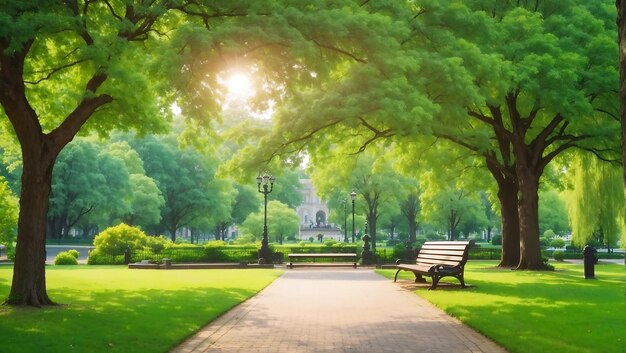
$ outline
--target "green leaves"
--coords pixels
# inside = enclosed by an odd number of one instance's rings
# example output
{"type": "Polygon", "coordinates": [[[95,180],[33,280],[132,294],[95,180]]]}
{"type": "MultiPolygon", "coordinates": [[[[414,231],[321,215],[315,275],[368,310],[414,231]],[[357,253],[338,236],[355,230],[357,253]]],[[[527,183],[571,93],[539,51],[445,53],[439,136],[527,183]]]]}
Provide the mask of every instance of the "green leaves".
{"type": "Polygon", "coordinates": [[[18,215],[18,200],[12,192],[4,178],[5,177],[0,176],[0,243],[12,247],[15,239],[18,215]]]}

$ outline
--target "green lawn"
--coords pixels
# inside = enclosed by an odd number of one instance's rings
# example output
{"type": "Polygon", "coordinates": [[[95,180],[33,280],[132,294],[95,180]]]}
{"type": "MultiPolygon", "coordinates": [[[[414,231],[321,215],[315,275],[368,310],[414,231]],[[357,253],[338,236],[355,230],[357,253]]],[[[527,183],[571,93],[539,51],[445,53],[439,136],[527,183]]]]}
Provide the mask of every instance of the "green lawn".
{"type": "MultiPolygon", "coordinates": [[[[76,266],[60,267],[50,266],[47,271],[48,292],[52,299],[65,305],[41,309],[0,307],[0,351],[4,353],[17,352],[101,352],[158,353],[165,352],[202,326],[240,302],[252,296],[270,283],[281,274],[281,270],[190,270],[186,271],[130,270],[123,267],[103,266],[76,266]]],[[[6,298],[10,289],[12,267],[0,265],[0,297],[6,298]]]]}
{"type": "MultiPolygon", "coordinates": [[[[596,280],[583,280],[583,265],[557,264],[555,272],[536,272],[493,269],[495,262],[474,262],[470,261],[465,270],[466,282],[476,287],[464,290],[441,290],[429,291],[420,288],[416,293],[465,323],[488,336],[512,352],[526,353],[561,352],[573,353],[592,352],[626,352],[626,267],[622,265],[596,265],[596,280]]],[[[394,270],[380,270],[381,274],[393,278],[394,270]]],[[[401,279],[415,278],[411,273],[403,271],[401,279]]],[[[443,279],[452,282],[456,279],[443,279]]]]}

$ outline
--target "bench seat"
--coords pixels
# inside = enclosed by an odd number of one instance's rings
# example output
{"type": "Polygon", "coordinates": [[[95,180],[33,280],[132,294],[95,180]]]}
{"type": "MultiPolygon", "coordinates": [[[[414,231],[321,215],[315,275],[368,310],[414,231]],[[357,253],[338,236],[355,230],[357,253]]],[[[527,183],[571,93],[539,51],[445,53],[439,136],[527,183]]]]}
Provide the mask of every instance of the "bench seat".
{"type": "Polygon", "coordinates": [[[425,283],[423,276],[431,277],[432,279],[430,290],[436,289],[438,283],[441,278],[449,276],[457,278],[460,282],[462,288],[465,288],[464,275],[464,267],[468,257],[468,251],[472,241],[455,242],[457,241],[439,241],[435,242],[426,242],[421,248],[414,264],[402,264],[400,259],[396,263],[397,272],[394,277],[395,282],[400,271],[409,271],[414,273],[416,283],[425,283]]]}
{"type": "Polygon", "coordinates": [[[290,261],[289,268],[293,268],[293,259],[312,259],[321,258],[342,259],[349,259],[355,269],[357,266],[357,253],[289,253],[288,256],[290,261]]]}

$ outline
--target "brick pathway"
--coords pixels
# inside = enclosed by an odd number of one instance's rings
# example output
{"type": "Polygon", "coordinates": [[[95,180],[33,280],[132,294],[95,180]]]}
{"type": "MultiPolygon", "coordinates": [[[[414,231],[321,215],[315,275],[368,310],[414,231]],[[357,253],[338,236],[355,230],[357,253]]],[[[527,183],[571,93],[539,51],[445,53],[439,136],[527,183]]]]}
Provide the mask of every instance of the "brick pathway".
{"type": "Polygon", "coordinates": [[[470,329],[412,293],[374,273],[371,269],[291,269],[253,298],[235,308],[204,328],[171,352],[178,353],[203,352],[218,353],[364,353],[391,352],[395,353],[432,352],[452,353],[457,352],[491,352],[506,353],[506,351],[483,336],[470,329]]]}

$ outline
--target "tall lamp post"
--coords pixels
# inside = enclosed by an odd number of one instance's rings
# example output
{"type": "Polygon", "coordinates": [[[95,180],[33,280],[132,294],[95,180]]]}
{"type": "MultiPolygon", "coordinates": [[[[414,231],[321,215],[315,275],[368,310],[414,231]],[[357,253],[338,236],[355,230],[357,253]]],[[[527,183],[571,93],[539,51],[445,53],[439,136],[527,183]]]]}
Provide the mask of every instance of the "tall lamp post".
{"type": "Polygon", "coordinates": [[[355,203],[356,195],[357,195],[355,191],[352,191],[350,195],[351,196],[352,204],[352,243],[355,243],[355,203]]]}
{"type": "Polygon", "coordinates": [[[343,199],[344,211],[344,241],[346,244],[349,240],[347,234],[347,199],[345,198],[343,199]]]}
{"type": "Polygon", "coordinates": [[[267,195],[272,192],[275,179],[276,178],[266,173],[262,174],[264,175],[259,175],[256,179],[258,186],[258,192],[263,193],[264,197],[264,221],[263,236],[261,244],[261,248],[258,253],[259,260],[259,264],[264,264],[271,263],[271,252],[268,245],[267,213],[267,195]]]}

